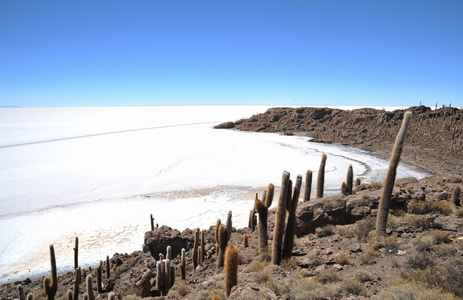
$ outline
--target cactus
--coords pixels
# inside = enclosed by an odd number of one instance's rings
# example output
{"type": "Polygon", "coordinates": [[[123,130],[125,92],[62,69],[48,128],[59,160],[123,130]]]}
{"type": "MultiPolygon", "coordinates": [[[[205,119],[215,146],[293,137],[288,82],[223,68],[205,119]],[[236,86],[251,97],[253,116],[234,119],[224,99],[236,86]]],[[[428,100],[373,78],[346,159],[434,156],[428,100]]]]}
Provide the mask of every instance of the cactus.
{"type": "Polygon", "coordinates": [[[386,231],[387,219],[389,210],[389,206],[393,188],[396,175],[397,167],[399,163],[402,150],[406,133],[410,120],[411,116],[411,112],[407,111],[404,115],[402,125],[396,138],[395,142],[390,159],[389,166],[386,178],[384,182],[382,194],[379,202],[377,215],[376,222],[376,233],[383,236],[386,235],[386,231]]]}
{"type": "Polygon", "coordinates": [[[166,259],[172,260],[172,253],[171,246],[167,246],[166,249],[166,259]]]}
{"type": "Polygon", "coordinates": [[[268,216],[268,209],[271,205],[273,200],[274,192],[274,184],[269,184],[265,193],[265,197],[263,201],[256,199],[255,202],[255,210],[259,213],[258,232],[258,237],[259,251],[261,254],[265,253],[266,249],[268,245],[267,220],[268,216]]]}
{"type": "Polygon", "coordinates": [[[205,231],[203,230],[201,230],[200,238],[201,244],[199,250],[198,257],[199,255],[199,264],[202,265],[204,261],[205,255],[205,242],[206,244],[205,237],[205,231]]]}
{"type": "Polygon", "coordinates": [[[110,263],[109,256],[106,256],[106,272],[107,280],[109,280],[110,276],[110,272],[111,268],[110,267],[110,263]]]}
{"type": "Polygon", "coordinates": [[[55,295],[57,291],[58,284],[55,254],[53,245],[50,245],[50,250],[51,272],[51,279],[47,277],[44,277],[43,281],[43,285],[44,291],[47,295],[47,299],[49,300],[53,300],[55,295]]]}
{"type": "Polygon", "coordinates": [[[75,278],[74,285],[74,295],[73,299],[76,300],[78,300],[79,291],[79,287],[81,282],[82,277],[81,276],[81,269],[80,267],[74,270],[74,280],[75,278]]]}
{"type": "Polygon", "coordinates": [[[150,219],[151,231],[154,231],[155,227],[154,226],[154,219],[152,214],[150,214],[150,219]]]}
{"type": "Polygon", "coordinates": [[[116,296],[114,292],[110,292],[108,295],[108,300],[116,300],[116,297],[114,296],[116,296]]]}
{"type": "Polygon", "coordinates": [[[77,269],[79,267],[78,262],[78,246],[79,242],[78,237],[75,237],[75,241],[74,254],[74,269],[77,269]]]}
{"type": "Polygon", "coordinates": [[[325,167],[326,165],[327,155],[324,153],[323,152],[322,156],[318,174],[317,181],[317,185],[316,198],[323,198],[324,188],[325,167]]]}
{"type": "Polygon", "coordinates": [[[355,187],[360,186],[361,182],[361,180],[358,176],[355,181],[355,187]]]}
{"type": "Polygon", "coordinates": [[[218,254],[217,271],[222,267],[223,267],[225,252],[227,246],[231,236],[232,226],[232,213],[230,210],[227,217],[227,220],[226,225],[220,224],[220,218],[217,222],[218,226],[219,225],[216,229],[216,240],[219,246],[218,249],[218,254]]]}
{"type": "Polygon", "coordinates": [[[284,237],[283,252],[282,254],[283,258],[290,258],[291,256],[294,242],[294,238],[296,222],[296,211],[299,199],[302,182],[302,176],[298,175],[295,186],[293,194],[291,201],[287,201],[287,205],[288,217],[285,235],[284,237]]]}
{"type": "Polygon", "coordinates": [[[344,182],[342,182],[341,187],[341,194],[345,196],[349,195],[348,194],[348,187],[346,183],[344,182]]]}
{"type": "Polygon", "coordinates": [[[306,202],[310,200],[311,193],[312,179],[312,172],[311,170],[307,170],[305,183],[305,187],[304,200],[302,201],[306,202]]]}
{"type": "Polygon", "coordinates": [[[282,242],[286,212],[288,196],[291,192],[290,181],[290,173],[285,171],[282,176],[282,182],[281,186],[279,199],[276,213],[275,222],[273,242],[272,249],[272,264],[279,265],[281,261],[282,242]]]}
{"type": "Polygon", "coordinates": [[[168,259],[164,259],[166,260],[158,261],[156,267],[157,273],[156,277],[157,287],[162,296],[166,296],[174,283],[174,281],[175,275],[173,266],[170,265],[170,260],[168,259]]]}
{"type": "Polygon", "coordinates": [[[351,163],[348,168],[348,170],[346,178],[346,183],[347,187],[346,191],[347,195],[352,195],[353,187],[353,168],[351,163]]]}
{"type": "Polygon", "coordinates": [[[98,293],[102,293],[103,292],[102,285],[102,261],[100,261],[100,265],[96,268],[94,272],[95,272],[96,277],[97,281],[97,289],[98,293]]]}
{"type": "Polygon", "coordinates": [[[180,265],[181,277],[182,280],[186,280],[186,261],[185,248],[182,248],[181,251],[181,261],[180,265]]]}
{"type": "Polygon", "coordinates": [[[25,295],[24,290],[21,285],[20,283],[17,287],[18,295],[19,300],[25,300],[25,295]]]}
{"type": "Polygon", "coordinates": [[[194,245],[192,251],[192,258],[194,270],[195,272],[197,265],[198,267],[198,258],[199,240],[199,236],[200,232],[198,227],[195,232],[194,245]]]}
{"type": "Polygon", "coordinates": [[[32,293],[28,293],[26,299],[27,300],[33,300],[33,294],[32,293]]]}
{"type": "Polygon", "coordinates": [[[95,300],[95,298],[93,290],[93,279],[91,275],[88,275],[86,278],[86,295],[83,295],[85,300],[85,296],[87,297],[88,300],[95,300]]]}
{"type": "Polygon", "coordinates": [[[238,248],[234,245],[228,245],[226,249],[225,260],[225,265],[224,269],[225,277],[225,287],[227,296],[229,296],[232,288],[234,286],[237,284],[237,274],[238,270],[239,258],[238,248]]]}
{"type": "Polygon", "coordinates": [[[247,233],[246,232],[243,236],[243,244],[244,248],[250,247],[249,246],[249,237],[247,233]]]}
{"type": "Polygon", "coordinates": [[[455,205],[461,205],[460,200],[460,196],[461,190],[460,185],[457,184],[454,189],[453,196],[453,198],[452,198],[455,205]]]}

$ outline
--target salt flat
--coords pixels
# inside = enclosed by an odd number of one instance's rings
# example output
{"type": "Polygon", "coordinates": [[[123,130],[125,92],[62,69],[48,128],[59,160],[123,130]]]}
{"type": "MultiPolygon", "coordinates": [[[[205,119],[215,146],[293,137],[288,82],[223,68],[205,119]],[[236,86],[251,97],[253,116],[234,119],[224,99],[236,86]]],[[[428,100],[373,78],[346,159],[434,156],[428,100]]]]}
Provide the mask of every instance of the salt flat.
{"type": "MultiPolygon", "coordinates": [[[[294,177],[311,169],[315,179],[322,151],[328,154],[325,186],[329,194],[337,192],[346,175],[348,165],[353,164],[355,177],[360,176],[364,182],[382,181],[388,162],[357,150],[307,142],[308,138],[212,129],[213,125],[224,121],[235,120],[265,111],[268,107],[240,106],[190,107],[126,107],[104,108],[22,108],[0,109],[0,205],[0,280],[4,282],[13,278],[49,272],[48,245],[54,243],[59,269],[72,268],[74,236],[80,239],[80,262],[84,265],[96,262],[116,252],[129,252],[141,249],[144,233],[149,227],[149,215],[154,214],[155,222],[180,229],[212,226],[218,218],[225,219],[228,210],[232,210],[234,226],[244,228],[256,192],[261,192],[268,183],[280,184],[282,171],[287,170],[294,177]]],[[[414,176],[419,178],[427,175],[406,166],[400,166],[398,177],[414,176]]]]}

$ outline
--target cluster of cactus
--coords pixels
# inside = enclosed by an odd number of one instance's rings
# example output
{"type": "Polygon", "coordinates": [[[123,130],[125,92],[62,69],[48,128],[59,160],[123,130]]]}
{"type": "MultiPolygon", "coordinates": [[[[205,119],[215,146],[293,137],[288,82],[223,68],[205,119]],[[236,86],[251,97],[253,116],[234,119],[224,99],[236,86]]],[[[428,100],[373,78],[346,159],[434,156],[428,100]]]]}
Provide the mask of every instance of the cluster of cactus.
{"type": "Polygon", "coordinates": [[[397,169],[400,159],[405,137],[411,117],[411,112],[407,111],[404,115],[402,125],[396,138],[394,146],[392,152],[386,177],[384,182],[382,194],[379,203],[378,207],[378,211],[376,221],[376,233],[383,236],[386,235],[386,228],[390,202],[396,176],[397,169]]]}
{"type": "Polygon", "coordinates": [[[230,210],[227,217],[226,225],[221,224],[221,220],[219,219],[218,218],[215,230],[215,238],[217,243],[217,247],[216,248],[218,252],[218,256],[217,269],[218,270],[222,267],[223,267],[225,251],[231,236],[232,228],[232,213],[230,210]]]}
{"type": "Polygon", "coordinates": [[[353,178],[353,168],[351,164],[350,164],[348,168],[348,170],[346,180],[345,182],[342,182],[341,189],[341,194],[346,195],[344,196],[352,195],[353,191],[353,187],[354,183],[353,178]]]}
{"type": "Polygon", "coordinates": [[[263,195],[263,200],[256,199],[254,207],[257,212],[259,216],[258,229],[258,240],[259,250],[261,254],[265,252],[267,248],[268,244],[267,223],[268,213],[268,209],[271,205],[273,200],[274,192],[274,184],[269,184],[266,190],[263,195]]]}
{"type": "Polygon", "coordinates": [[[24,290],[21,285],[20,283],[17,287],[18,293],[18,299],[21,300],[33,300],[33,295],[32,293],[28,293],[26,297],[24,291],[24,290]]]}
{"type": "MultiPolygon", "coordinates": [[[[175,266],[171,265],[172,255],[172,248],[169,246],[167,246],[166,260],[165,258],[164,260],[162,254],[159,254],[160,260],[156,264],[156,282],[158,290],[161,294],[161,296],[166,296],[169,292],[170,288],[174,285],[175,281],[175,266]]],[[[184,253],[184,249],[182,249],[183,254],[184,253]]]]}
{"type": "Polygon", "coordinates": [[[284,171],[282,177],[282,181],[279,199],[276,212],[272,252],[271,260],[273,265],[279,265],[282,259],[282,253],[284,253],[284,257],[290,257],[291,255],[294,239],[295,219],[296,219],[295,214],[299,198],[302,181],[302,177],[300,174],[297,178],[294,193],[292,193],[292,182],[290,179],[290,172],[284,171]],[[283,236],[285,224],[286,212],[287,211],[289,212],[289,216],[285,236],[284,245],[283,242],[283,236]]]}

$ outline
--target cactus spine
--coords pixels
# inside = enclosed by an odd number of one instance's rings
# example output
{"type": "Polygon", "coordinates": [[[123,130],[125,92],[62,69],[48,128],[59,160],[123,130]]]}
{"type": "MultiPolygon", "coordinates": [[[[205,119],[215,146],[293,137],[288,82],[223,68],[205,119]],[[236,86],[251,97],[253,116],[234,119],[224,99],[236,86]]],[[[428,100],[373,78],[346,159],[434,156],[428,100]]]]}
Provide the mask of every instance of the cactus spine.
{"type": "Polygon", "coordinates": [[[460,185],[457,184],[454,189],[453,196],[453,198],[452,198],[455,205],[461,205],[460,200],[460,196],[461,190],[460,185]]]}
{"type": "Polygon", "coordinates": [[[49,300],[53,300],[55,295],[57,291],[58,284],[55,254],[53,245],[50,245],[50,250],[51,272],[51,279],[47,277],[44,277],[43,281],[43,285],[44,291],[47,295],[47,299],[49,300]]]}
{"type": "Polygon", "coordinates": [[[218,220],[217,224],[220,225],[216,229],[216,239],[219,246],[218,248],[219,250],[217,269],[218,272],[219,268],[223,267],[225,252],[227,246],[231,236],[232,226],[232,213],[230,210],[227,217],[227,220],[226,225],[220,224],[220,220],[218,220]]]}
{"type": "Polygon", "coordinates": [[[274,265],[279,265],[281,261],[282,242],[285,220],[288,195],[291,193],[290,180],[290,172],[284,171],[282,177],[282,182],[281,186],[279,199],[276,213],[275,222],[273,242],[272,249],[272,254],[271,258],[274,265]]]}
{"type": "Polygon", "coordinates": [[[406,133],[411,117],[411,112],[407,111],[404,115],[403,122],[395,141],[390,160],[387,175],[385,180],[381,197],[379,203],[378,207],[378,211],[376,221],[376,233],[379,235],[386,235],[386,229],[389,206],[393,188],[396,175],[397,167],[399,163],[402,150],[406,133]]]}
{"type": "Polygon", "coordinates": [[[199,236],[200,232],[198,227],[195,232],[194,244],[193,247],[192,252],[193,250],[192,257],[192,258],[194,270],[195,272],[197,265],[198,267],[198,258],[199,240],[199,236]]]}
{"type": "Polygon", "coordinates": [[[79,242],[78,237],[75,237],[75,241],[74,254],[74,269],[77,269],[79,267],[78,262],[78,246],[79,242]]]}
{"type": "Polygon", "coordinates": [[[226,249],[225,262],[224,272],[225,274],[225,281],[226,293],[229,297],[232,287],[237,284],[237,277],[239,258],[238,248],[234,245],[228,245],[226,249]]]}
{"type": "Polygon", "coordinates": [[[185,248],[182,248],[181,251],[181,261],[180,265],[181,277],[182,280],[186,280],[186,261],[185,248]]]}
{"type": "Polygon", "coordinates": [[[347,195],[352,195],[353,187],[353,168],[351,163],[348,168],[348,170],[346,178],[346,183],[347,187],[346,191],[347,195]]]}
{"type": "Polygon", "coordinates": [[[162,296],[167,296],[168,292],[174,283],[173,277],[175,279],[175,275],[173,266],[171,266],[170,261],[169,259],[164,259],[166,260],[158,261],[156,266],[157,272],[156,278],[157,286],[158,289],[162,296]]]}
{"type": "MultiPolygon", "coordinates": [[[[95,298],[93,290],[93,279],[91,275],[88,275],[86,278],[86,292],[88,300],[95,300],[95,298]]],[[[85,296],[84,294],[84,298],[85,300],[85,296]]]]}
{"type": "Polygon", "coordinates": [[[298,175],[293,193],[292,200],[288,199],[287,205],[288,217],[285,236],[284,235],[283,254],[283,258],[290,258],[291,256],[294,242],[294,238],[296,222],[296,211],[299,199],[302,182],[302,176],[298,175]]]}
{"type": "Polygon", "coordinates": [[[255,210],[259,213],[258,232],[258,237],[259,251],[261,254],[265,252],[268,245],[267,221],[268,217],[268,209],[271,205],[273,200],[274,192],[274,184],[269,184],[266,191],[263,201],[256,199],[255,202],[255,210]]]}
{"type": "Polygon", "coordinates": [[[324,188],[325,169],[327,157],[328,156],[324,153],[323,152],[321,159],[317,180],[317,185],[316,198],[323,198],[324,188]]]}
{"type": "Polygon", "coordinates": [[[81,281],[82,277],[81,276],[81,269],[80,267],[74,270],[74,280],[75,278],[74,285],[74,300],[78,300],[79,292],[79,288],[81,281]]]}
{"type": "Polygon", "coordinates": [[[302,201],[306,202],[310,200],[312,183],[312,172],[311,170],[307,170],[305,182],[305,187],[304,200],[302,201]]]}

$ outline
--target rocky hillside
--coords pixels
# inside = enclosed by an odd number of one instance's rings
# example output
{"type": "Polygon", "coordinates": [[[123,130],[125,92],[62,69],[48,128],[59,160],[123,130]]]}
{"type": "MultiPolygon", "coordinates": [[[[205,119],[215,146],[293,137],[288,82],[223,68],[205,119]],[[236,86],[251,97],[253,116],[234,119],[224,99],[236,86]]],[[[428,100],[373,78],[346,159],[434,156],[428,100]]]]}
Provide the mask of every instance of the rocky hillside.
{"type": "MultiPolygon", "coordinates": [[[[299,203],[296,214],[297,234],[291,257],[282,261],[280,265],[273,265],[270,260],[271,250],[260,252],[258,245],[258,230],[232,228],[229,244],[237,245],[239,250],[238,280],[228,299],[445,299],[462,299],[463,295],[463,218],[463,208],[453,200],[455,187],[461,184],[462,178],[451,176],[434,176],[418,180],[407,177],[396,182],[392,196],[393,206],[388,221],[388,237],[379,237],[374,232],[374,217],[381,192],[381,183],[363,183],[355,188],[352,195],[347,196],[340,194],[299,203]],[[248,235],[248,248],[243,244],[244,235],[248,235]]],[[[101,299],[107,298],[110,292],[120,299],[227,299],[225,288],[225,273],[223,268],[217,268],[217,252],[214,225],[204,232],[204,261],[193,269],[194,230],[187,229],[182,232],[166,226],[161,226],[146,232],[144,249],[130,254],[115,254],[109,261],[109,275],[104,264],[102,270],[102,290],[97,292],[94,268],[84,268],[82,277],[93,274],[93,292],[101,299]],[[160,296],[156,266],[160,252],[165,258],[167,245],[171,247],[174,284],[166,296],[160,296]],[[180,269],[182,247],[186,250],[186,278],[182,281],[180,269]]],[[[41,279],[29,279],[3,285],[0,290],[0,299],[17,299],[17,285],[21,285],[26,294],[31,292],[35,299],[46,299],[41,279]]],[[[73,290],[75,279],[72,273],[65,273],[58,278],[58,287],[55,299],[63,299],[68,290],[73,290]]],[[[272,249],[276,210],[270,209],[268,217],[269,249],[272,249]]],[[[87,284],[79,284],[79,298],[83,296],[87,284]]],[[[275,190],[275,202],[278,194],[275,190]]]]}
{"type": "MultiPolygon", "coordinates": [[[[301,107],[302,108],[272,108],[264,113],[234,122],[227,122],[214,127],[221,129],[234,129],[246,131],[269,132],[312,137],[312,142],[332,143],[350,146],[370,151],[388,160],[405,110],[388,111],[366,108],[349,111],[337,109],[301,107]]],[[[408,108],[413,112],[413,115],[401,160],[434,174],[450,174],[463,176],[463,110],[447,107],[434,110],[424,106],[408,108]]]]}

